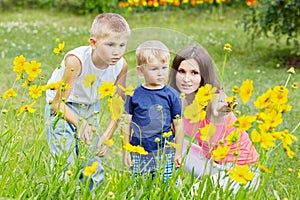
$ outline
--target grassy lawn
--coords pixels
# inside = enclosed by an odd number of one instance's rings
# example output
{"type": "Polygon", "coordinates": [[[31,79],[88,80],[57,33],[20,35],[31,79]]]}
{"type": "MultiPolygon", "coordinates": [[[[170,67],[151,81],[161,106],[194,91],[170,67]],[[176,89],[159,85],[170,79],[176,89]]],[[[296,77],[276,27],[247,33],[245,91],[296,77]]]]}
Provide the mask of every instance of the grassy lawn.
{"type": "MultiPolygon", "coordinates": [[[[65,42],[65,52],[81,45],[88,45],[89,29],[95,15],[77,16],[67,13],[61,13],[46,11],[24,10],[19,12],[0,13],[0,54],[1,58],[0,67],[0,95],[14,85],[19,94],[12,100],[0,99],[1,110],[8,110],[7,114],[0,114],[0,198],[33,199],[49,199],[76,198],[78,185],[75,177],[80,173],[75,171],[72,176],[62,180],[59,174],[64,170],[63,166],[58,166],[55,172],[51,171],[50,164],[49,148],[46,141],[43,116],[45,101],[44,95],[37,100],[35,113],[16,116],[22,106],[33,102],[19,82],[15,83],[16,73],[12,71],[13,61],[16,56],[24,55],[28,61],[35,60],[42,63],[42,73],[45,78],[40,80],[40,84],[45,84],[52,72],[60,63],[63,57],[53,54],[53,48],[57,47],[56,37],[65,42]]],[[[242,113],[252,115],[256,112],[253,102],[258,96],[277,85],[284,85],[288,77],[287,69],[292,66],[284,66],[284,62],[291,57],[289,48],[282,40],[279,45],[271,38],[258,38],[252,48],[247,34],[243,32],[242,27],[237,25],[245,10],[226,8],[224,16],[220,17],[218,13],[203,11],[199,12],[191,11],[166,12],[137,14],[124,14],[132,30],[132,35],[129,41],[125,57],[129,66],[127,84],[135,86],[142,81],[135,71],[135,49],[140,42],[150,39],[158,39],[165,43],[170,49],[173,57],[178,50],[187,45],[198,44],[206,48],[211,55],[218,69],[218,73],[220,78],[225,53],[223,49],[225,43],[231,43],[232,51],[227,60],[224,79],[226,93],[232,97],[232,87],[236,85],[240,86],[244,80],[249,79],[254,81],[254,87],[253,96],[247,104],[240,103],[238,109],[242,113]]],[[[240,199],[295,199],[300,196],[299,175],[299,161],[300,148],[299,141],[295,141],[291,147],[295,154],[294,158],[290,159],[285,153],[279,143],[267,153],[262,153],[265,167],[269,168],[270,173],[262,173],[262,181],[257,193],[251,195],[242,190],[235,198],[240,199]]],[[[106,171],[106,182],[97,190],[95,199],[101,199],[112,198],[112,192],[116,199],[133,198],[133,194],[127,189],[132,183],[125,170],[123,172],[121,145],[118,129],[114,136],[115,144],[111,149],[108,156],[102,160],[106,171]]],[[[142,198],[148,195],[150,199],[174,199],[193,198],[190,193],[190,187],[195,180],[191,179],[188,174],[181,172],[185,186],[181,189],[158,185],[154,189],[148,188],[151,183],[145,181],[141,190],[134,191],[137,199],[142,198]],[[164,194],[167,190],[171,192],[169,196],[164,194]]],[[[300,81],[299,66],[296,66],[296,74],[292,76],[288,86],[289,90],[289,102],[292,106],[292,111],[284,114],[284,121],[279,130],[287,129],[291,132],[299,122],[300,110],[299,100],[300,94],[297,90],[291,90],[291,83],[300,81]]],[[[207,187],[210,199],[217,199],[232,198],[229,193],[207,187]]],[[[90,198],[91,194],[82,192],[82,199],[90,198]]],[[[294,133],[299,138],[299,127],[294,133]]]]}

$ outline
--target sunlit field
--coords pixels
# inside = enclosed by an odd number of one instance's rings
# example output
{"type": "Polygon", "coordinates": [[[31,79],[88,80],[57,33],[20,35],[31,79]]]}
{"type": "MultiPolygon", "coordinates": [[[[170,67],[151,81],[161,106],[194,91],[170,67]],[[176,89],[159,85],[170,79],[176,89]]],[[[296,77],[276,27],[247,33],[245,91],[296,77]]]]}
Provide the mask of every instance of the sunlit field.
{"type": "MultiPolygon", "coordinates": [[[[82,45],[88,45],[89,31],[94,15],[77,16],[69,13],[61,13],[46,11],[24,10],[17,12],[0,13],[0,71],[0,175],[0,199],[201,199],[298,199],[300,195],[299,135],[300,111],[299,99],[300,95],[298,86],[300,78],[299,66],[288,66],[283,63],[292,56],[284,40],[276,44],[272,38],[258,38],[252,47],[248,36],[238,24],[246,9],[225,8],[221,17],[219,12],[203,11],[199,12],[184,10],[165,12],[127,13],[123,14],[131,27],[132,34],[128,42],[125,58],[129,66],[127,82],[127,86],[136,86],[142,82],[135,69],[135,49],[139,43],[151,39],[161,40],[170,48],[172,58],[183,46],[198,44],[207,49],[216,64],[218,77],[223,80],[225,91],[229,97],[237,96],[238,106],[235,111],[238,116],[255,116],[265,110],[254,105],[258,98],[266,96],[268,90],[288,98],[286,101],[281,99],[272,103],[279,103],[280,117],[269,114],[270,121],[259,122],[267,124],[273,119],[272,130],[268,135],[255,135],[253,129],[258,129],[260,123],[255,121],[247,131],[260,155],[260,163],[256,166],[260,171],[260,182],[257,190],[253,192],[242,186],[236,195],[228,188],[224,190],[219,186],[210,184],[209,177],[205,177],[201,180],[194,179],[191,174],[179,169],[172,180],[162,185],[162,177],[158,176],[155,180],[140,177],[135,181],[124,166],[122,155],[122,139],[119,126],[114,135],[108,155],[101,160],[105,171],[105,179],[103,184],[92,193],[88,189],[89,176],[85,176],[82,182],[77,181],[82,171],[80,167],[88,155],[89,151],[82,151],[74,167],[67,169],[65,155],[56,163],[52,165],[44,127],[45,88],[48,79],[54,69],[60,65],[65,52],[82,45]],[[239,93],[234,93],[234,85],[241,89],[246,80],[253,80],[253,91],[248,101],[243,102],[239,93]],[[41,70],[18,71],[16,66],[22,55],[29,70],[33,66],[41,70]],[[223,50],[226,43],[231,45],[231,52],[223,50]],[[41,89],[32,93],[34,84],[41,89]],[[194,183],[199,183],[199,190],[194,190],[194,183]],[[181,180],[181,184],[175,185],[177,179],[181,180]],[[62,51],[54,53],[55,47],[62,51]]],[[[100,100],[103,108],[98,117],[102,118],[101,126],[104,130],[111,114],[106,97],[100,100]]],[[[231,182],[238,181],[232,177],[231,182]]],[[[87,146],[82,144],[83,150],[87,146]]]]}

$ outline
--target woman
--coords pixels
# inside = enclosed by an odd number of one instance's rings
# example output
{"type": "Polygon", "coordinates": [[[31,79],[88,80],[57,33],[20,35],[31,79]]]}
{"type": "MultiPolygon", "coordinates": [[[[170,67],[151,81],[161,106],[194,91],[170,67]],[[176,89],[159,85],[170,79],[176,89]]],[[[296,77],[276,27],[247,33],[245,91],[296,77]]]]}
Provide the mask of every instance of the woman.
{"type": "MultiPolygon", "coordinates": [[[[189,119],[183,118],[185,132],[188,136],[190,140],[185,140],[183,149],[184,149],[186,160],[184,164],[184,169],[190,173],[193,171],[195,177],[201,178],[203,175],[208,174],[212,175],[213,180],[217,180],[220,185],[225,187],[228,181],[228,177],[225,170],[232,168],[234,164],[241,165],[252,165],[258,162],[259,156],[252,143],[248,135],[245,131],[239,131],[239,135],[237,141],[233,143],[227,141],[226,137],[237,129],[234,127],[226,127],[234,122],[236,118],[227,102],[225,93],[220,89],[220,85],[215,73],[213,61],[207,51],[203,48],[199,46],[188,46],[177,53],[173,61],[170,76],[169,84],[179,92],[185,94],[185,99],[184,106],[186,107],[193,103],[197,92],[199,88],[208,84],[216,88],[218,94],[215,100],[210,102],[206,110],[206,116],[204,120],[192,124],[189,119]],[[214,124],[215,130],[211,137],[205,140],[201,139],[201,129],[210,124],[214,124]],[[224,158],[218,159],[212,156],[212,152],[217,149],[220,145],[229,147],[229,151],[224,158]],[[194,144],[195,139],[199,145],[194,144]]],[[[236,193],[239,187],[238,183],[233,187],[236,193]]],[[[253,180],[251,184],[253,188],[257,182],[253,180]]],[[[256,173],[256,179],[258,174],[256,173]]]]}

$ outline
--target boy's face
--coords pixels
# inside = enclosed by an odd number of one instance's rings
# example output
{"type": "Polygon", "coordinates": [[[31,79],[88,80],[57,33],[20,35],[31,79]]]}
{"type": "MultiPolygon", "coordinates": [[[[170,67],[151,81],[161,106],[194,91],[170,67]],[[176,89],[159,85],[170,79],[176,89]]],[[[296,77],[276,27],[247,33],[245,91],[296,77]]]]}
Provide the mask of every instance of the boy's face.
{"type": "Polygon", "coordinates": [[[94,52],[95,63],[99,65],[115,65],[121,58],[124,55],[126,48],[127,43],[129,36],[128,34],[122,34],[120,35],[106,38],[102,40],[100,39],[91,38],[90,41],[92,47],[94,52]]]}
{"type": "Polygon", "coordinates": [[[163,86],[165,81],[167,80],[169,71],[169,59],[167,62],[163,63],[160,61],[156,59],[154,59],[153,62],[142,66],[138,66],[138,70],[141,75],[144,76],[146,86],[158,87],[163,86]]]}

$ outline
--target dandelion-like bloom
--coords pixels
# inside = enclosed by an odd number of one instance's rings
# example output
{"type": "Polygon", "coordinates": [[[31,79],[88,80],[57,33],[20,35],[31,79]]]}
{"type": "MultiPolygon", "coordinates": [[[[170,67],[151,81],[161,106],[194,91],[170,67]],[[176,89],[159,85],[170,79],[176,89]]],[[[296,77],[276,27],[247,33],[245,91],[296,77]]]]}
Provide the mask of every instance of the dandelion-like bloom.
{"type": "Polygon", "coordinates": [[[58,54],[62,53],[63,50],[65,46],[65,42],[63,40],[63,42],[58,44],[58,47],[54,48],[53,52],[57,55],[60,55],[58,54]]]}
{"type": "Polygon", "coordinates": [[[31,83],[41,72],[43,70],[39,67],[41,67],[41,63],[39,62],[34,61],[36,60],[32,60],[30,63],[28,62],[27,61],[24,65],[24,69],[25,71],[28,75],[28,79],[31,83]]]}
{"type": "Polygon", "coordinates": [[[248,116],[244,115],[239,117],[238,117],[236,121],[234,123],[233,121],[233,126],[237,128],[238,130],[242,131],[246,131],[252,127],[252,121],[253,123],[256,119],[256,117],[254,116],[248,116]]]}
{"type": "Polygon", "coordinates": [[[8,89],[8,90],[4,92],[3,97],[4,99],[12,97],[16,97],[17,95],[17,94],[13,88],[12,88],[8,89]]]}
{"type": "Polygon", "coordinates": [[[132,96],[133,96],[134,92],[134,87],[133,86],[129,86],[126,88],[125,88],[121,85],[119,83],[118,87],[123,91],[125,95],[132,96]]]}
{"type": "Polygon", "coordinates": [[[96,170],[98,165],[98,162],[93,162],[91,166],[86,166],[84,169],[84,173],[83,174],[84,176],[88,176],[94,173],[95,173],[96,170]]]}
{"type": "Polygon", "coordinates": [[[253,82],[252,80],[248,80],[247,78],[247,80],[243,82],[240,88],[240,92],[239,95],[241,99],[244,103],[249,101],[250,97],[252,96],[253,86],[253,82]]]}
{"type": "Polygon", "coordinates": [[[19,113],[16,115],[19,116],[24,112],[28,112],[31,113],[35,112],[36,109],[32,108],[32,107],[36,102],[35,100],[32,104],[23,106],[21,107],[19,113]]]}
{"type": "Polygon", "coordinates": [[[271,97],[271,93],[274,91],[271,89],[272,88],[268,89],[268,91],[257,98],[254,103],[254,106],[259,109],[262,109],[269,106],[272,103],[270,99],[271,97]]]}
{"type": "Polygon", "coordinates": [[[293,89],[297,89],[298,85],[298,84],[299,83],[295,82],[291,84],[293,85],[291,86],[293,89]]]}
{"type": "Polygon", "coordinates": [[[114,92],[115,94],[116,88],[116,87],[113,82],[109,82],[103,81],[102,85],[98,88],[98,92],[100,95],[100,97],[101,99],[107,96],[113,96],[114,92]]]}
{"type": "Polygon", "coordinates": [[[18,56],[17,55],[14,59],[13,63],[14,67],[13,65],[13,71],[17,73],[18,76],[17,76],[16,80],[19,80],[22,74],[24,67],[25,62],[26,64],[26,58],[22,55],[18,56]]]}
{"type": "Polygon", "coordinates": [[[288,89],[286,87],[282,86],[276,86],[273,88],[273,92],[272,92],[270,97],[271,101],[277,104],[285,104],[288,100],[288,89]]]}
{"type": "Polygon", "coordinates": [[[87,74],[83,79],[82,83],[83,81],[84,88],[91,88],[93,84],[94,84],[97,78],[97,74],[87,74]]]}
{"type": "Polygon", "coordinates": [[[190,120],[191,123],[196,123],[201,120],[205,119],[206,113],[206,112],[202,110],[203,109],[199,107],[198,103],[194,100],[192,104],[189,105],[185,108],[184,113],[185,118],[190,120]]]}
{"type": "Polygon", "coordinates": [[[41,86],[33,85],[29,87],[29,95],[33,98],[37,99],[38,98],[42,95],[43,89],[41,86]]]}
{"type": "Polygon", "coordinates": [[[216,130],[216,126],[215,125],[211,123],[212,124],[207,124],[202,128],[200,130],[200,139],[204,141],[209,141],[212,136],[213,136],[216,130]]]}
{"type": "Polygon", "coordinates": [[[226,43],[224,47],[224,50],[229,52],[232,51],[231,46],[231,44],[227,43],[226,43]]]}
{"type": "Polygon", "coordinates": [[[251,133],[251,136],[252,142],[260,142],[261,147],[262,147],[266,150],[268,151],[270,147],[274,147],[275,145],[275,139],[271,133],[266,133],[265,131],[261,131],[261,133],[260,134],[257,130],[253,130],[251,133]]]}
{"type": "Polygon", "coordinates": [[[123,145],[124,150],[134,153],[137,153],[143,155],[147,155],[148,153],[144,148],[138,145],[139,146],[134,146],[128,143],[124,144],[126,145],[123,145]]]}
{"type": "Polygon", "coordinates": [[[228,154],[230,150],[230,147],[229,147],[225,145],[223,145],[225,146],[221,145],[217,147],[218,148],[212,151],[213,159],[213,160],[218,161],[224,159],[228,154]]]}
{"type": "Polygon", "coordinates": [[[124,109],[124,101],[119,95],[115,94],[110,100],[109,104],[109,108],[111,113],[111,117],[113,120],[117,120],[120,119],[123,113],[124,109]]]}
{"type": "Polygon", "coordinates": [[[254,177],[254,172],[249,171],[249,166],[247,165],[242,165],[244,166],[238,165],[236,165],[236,167],[229,170],[229,177],[233,180],[238,183],[245,184],[249,181],[251,181],[254,177]]]}
{"type": "Polygon", "coordinates": [[[236,131],[232,131],[226,138],[226,141],[230,144],[232,144],[238,141],[239,140],[240,132],[238,130],[234,130],[236,131]]]}
{"type": "Polygon", "coordinates": [[[212,100],[216,99],[216,92],[217,88],[216,87],[212,87],[212,85],[208,84],[206,84],[206,85],[199,88],[196,94],[195,98],[198,103],[202,106],[206,106],[210,100],[212,100]]]}

